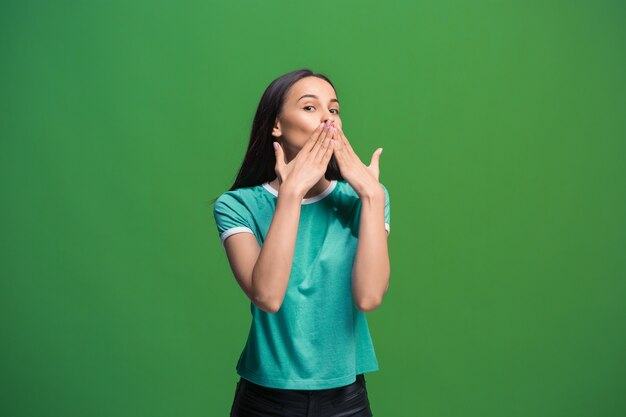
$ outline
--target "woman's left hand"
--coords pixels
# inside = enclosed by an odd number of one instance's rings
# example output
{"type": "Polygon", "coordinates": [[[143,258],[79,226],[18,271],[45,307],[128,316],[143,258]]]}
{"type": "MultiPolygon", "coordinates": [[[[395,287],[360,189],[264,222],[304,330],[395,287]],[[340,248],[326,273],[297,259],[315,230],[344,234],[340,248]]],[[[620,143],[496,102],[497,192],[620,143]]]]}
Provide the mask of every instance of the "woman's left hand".
{"type": "Polygon", "coordinates": [[[335,135],[335,142],[333,152],[339,166],[340,172],[342,176],[353,188],[361,198],[367,195],[373,195],[381,191],[382,189],[379,183],[379,161],[382,148],[378,148],[372,156],[371,161],[369,166],[365,166],[361,161],[352,148],[348,140],[340,128],[335,125],[333,126],[337,131],[335,135]]]}

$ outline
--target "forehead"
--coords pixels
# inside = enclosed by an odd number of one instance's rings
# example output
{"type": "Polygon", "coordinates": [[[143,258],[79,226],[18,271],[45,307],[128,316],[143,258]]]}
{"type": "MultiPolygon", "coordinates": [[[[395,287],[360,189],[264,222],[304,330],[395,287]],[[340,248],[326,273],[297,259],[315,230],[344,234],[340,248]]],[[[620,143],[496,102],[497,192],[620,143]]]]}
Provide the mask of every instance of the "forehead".
{"type": "Polygon", "coordinates": [[[297,101],[303,94],[313,94],[319,96],[321,100],[326,101],[331,98],[335,98],[336,96],[335,92],[332,86],[326,81],[317,77],[310,76],[299,80],[293,84],[288,94],[288,101],[297,101]]]}

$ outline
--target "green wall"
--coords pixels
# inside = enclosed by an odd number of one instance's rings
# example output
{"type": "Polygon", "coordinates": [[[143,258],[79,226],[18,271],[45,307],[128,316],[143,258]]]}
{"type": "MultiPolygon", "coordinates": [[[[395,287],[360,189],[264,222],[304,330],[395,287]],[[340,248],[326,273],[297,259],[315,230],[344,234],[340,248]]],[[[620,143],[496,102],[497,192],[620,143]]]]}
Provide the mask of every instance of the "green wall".
{"type": "Polygon", "coordinates": [[[213,221],[211,200],[229,188],[242,161],[254,112],[265,87],[276,77],[303,66],[327,74],[338,87],[345,133],[364,162],[381,145],[381,178],[391,198],[391,284],[381,307],[367,315],[382,370],[365,375],[375,416],[498,417],[614,417],[626,415],[626,47],[626,5],[617,1],[437,1],[423,2],[189,2],[119,1],[3,2],[0,8],[0,104],[1,252],[0,331],[2,336],[0,414],[9,417],[156,417],[228,416],[237,378],[234,368],[250,325],[249,302],[233,279],[213,221]]]}

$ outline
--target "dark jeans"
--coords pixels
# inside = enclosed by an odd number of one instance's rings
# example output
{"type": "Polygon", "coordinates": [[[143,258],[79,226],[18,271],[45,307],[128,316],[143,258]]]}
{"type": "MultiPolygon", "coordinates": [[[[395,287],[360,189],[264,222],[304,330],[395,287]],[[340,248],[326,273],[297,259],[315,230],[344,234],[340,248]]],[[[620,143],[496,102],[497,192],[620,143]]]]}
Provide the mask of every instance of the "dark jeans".
{"type": "Polygon", "coordinates": [[[271,388],[258,385],[241,377],[237,385],[234,399],[231,409],[230,417],[373,417],[370,407],[364,374],[358,374],[354,383],[336,388],[316,390],[296,390],[271,388]]]}

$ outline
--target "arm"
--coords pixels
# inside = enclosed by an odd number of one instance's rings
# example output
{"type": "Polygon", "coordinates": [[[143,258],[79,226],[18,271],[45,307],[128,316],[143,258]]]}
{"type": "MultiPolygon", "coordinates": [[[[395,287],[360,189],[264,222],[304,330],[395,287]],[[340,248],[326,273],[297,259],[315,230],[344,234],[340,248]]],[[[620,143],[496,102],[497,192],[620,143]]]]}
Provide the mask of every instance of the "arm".
{"type": "Polygon", "coordinates": [[[264,306],[263,310],[273,313],[278,311],[283,302],[291,272],[297,234],[301,210],[301,201],[305,194],[291,187],[286,182],[281,185],[273,219],[258,258],[252,272],[251,282],[252,292],[255,298],[255,304],[264,306]]]}
{"type": "Polygon", "coordinates": [[[390,273],[390,264],[388,252],[387,232],[384,226],[385,193],[381,186],[373,191],[361,196],[361,207],[358,243],[352,273],[352,279],[353,297],[358,308],[363,311],[372,311],[380,305],[384,294],[388,288],[390,273]]]}
{"type": "Polygon", "coordinates": [[[250,300],[259,308],[272,314],[279,310],[285,295],[291,271],[303,194],[291,190],[283,184],[278,198],[275,212],[270,227],[263,245],[260,247],[253,233],[236,233],[226,238],[223,243],[226,251],[230,266],[239,285],[250,300]]]}

